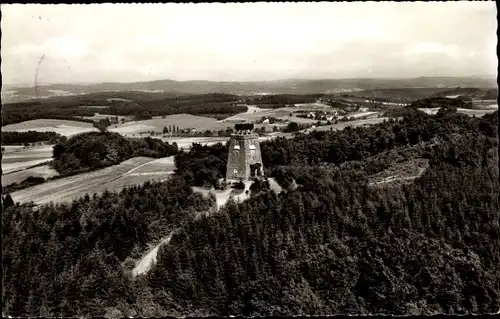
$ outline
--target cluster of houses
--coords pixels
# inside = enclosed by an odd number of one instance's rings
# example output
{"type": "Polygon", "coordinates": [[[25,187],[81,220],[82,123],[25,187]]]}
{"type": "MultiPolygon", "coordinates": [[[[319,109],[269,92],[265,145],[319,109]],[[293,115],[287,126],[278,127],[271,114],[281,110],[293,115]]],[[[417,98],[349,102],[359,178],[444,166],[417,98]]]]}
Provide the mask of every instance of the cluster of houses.
{"type": "Polygon", "coordinates": [[[318,112],[310,111],[310,112],[297,115],[299,117],[311,119],[316,120],[321,120],[332,121],[338,118],[339,115],[345,115],[349,113],[356,112],[368,112],[370,108],[364,107],[349,106],[339,109],[330,109],[326,112],[327,111],[316,111],[318,112]]]}
{"type": "Polygon", "coordinates": [[[407,106],[410,104],[404,103],[392,102],[378,101],[366,100],[363,102],[367,103],[380,104],[384,105],[399,106],[407,106]]]}
{"type": "Polygon", "coordinates": [[[297,114],[297,117],[308,118],[308,119],[319,120],[333,121],[333,120],[337,119],[339,113],[343,113],[342,109],[338,111],[336,110],[332,110],[328,112],[322,111],[318,112],[314,112],[312,111],[308,113],[297,114]]]}

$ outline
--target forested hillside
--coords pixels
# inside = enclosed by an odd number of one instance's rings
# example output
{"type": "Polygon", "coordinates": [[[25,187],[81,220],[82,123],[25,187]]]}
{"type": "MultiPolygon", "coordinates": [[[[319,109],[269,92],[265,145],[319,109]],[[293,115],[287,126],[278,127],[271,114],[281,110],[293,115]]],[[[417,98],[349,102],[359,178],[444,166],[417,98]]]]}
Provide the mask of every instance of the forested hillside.
{"type": "Polygon", "coordinates": [[[2,125],[6,125],[34,119],[46,118],[65,119],[85,121],[92,121],[79,118],[81,116],[92,116],[96,113],[115,115],[126,115],[133,116],[136,120],[149,119],[154,116],[158,116],[183,113],[198,115],[209,115],[230,116],[247,110],[246,106],[234,106],[230,103],[238,100],[238,96],[226,94],[180,95],[161,93],[136,92],[103,92],[83,95],[54,97],[28,102],[3,104],[2,125]]]}
{"type": "Polygon", "coordinates": [[[472,108],[473,104],[465,98],[458,98],[434,97],[418,100],[412,103],[410,107],[417,108],[433,108],[447,106],[447,107],[462,108],[472,108]]]}
{"type": "Polygon", "coordinates": [[[473,98],[480,99],[496,99],[498,95],[498,88],[491,89],[493,88],[486,88],[464,87],[457,87],[457,88],[446,90],[442,92],[435,94],[435,96],[441,96],[439,97],[447,96],[451,96],[455,95],[473,98]]]}
{"type": "Polygon", "coordinates": [[[147,244],[167,234],[186,220],[191,219],[194,212],[208,210],[212,203],[190,189],[181,178],[173,178],[164,183],[147,183],[142,186],[129,187],[118,193],[105,193],[101,196],[86,196],[70,204],[44,205],[35,210],[26,205],[7,208],[2,215],[3,231],[2,260],[3,272],[2,309],[4,314],[16,316],[81,316],[88,317],[104,315],[106,305],[120,301],[133,303],[138,296],[133,283],[124,273],[122,265],[128,257],[136,258],[146,248],[147,244]]]}
{"type": "MultiPolygon", "coordinates": [[[[338,164],[349,161],[361,161],[379,153],[404,146],[413,145],[425,142],[445,142],[454,134],[464,134],[470,132],[492,136],[496,134],[497,112],[482,118],[470,118],[466,115],[443,111],[433,116],[408,108],[413,112],[408,112],[406,117],[402,120],[391,119],[380,124],[367,127],[348,127],[341,131],[316,131],[309,134],[300,134],[293,139],[281,138],[261,142],[262,158],[266,175],[271,176],[276,176],[276,169],[282,167],[295,167],[297,171],[327,163],[338,164]]],[[[214,185],[216,178],[225,177],[225,172],[227,160],[227,145],[218,144],[211,146],[200,146],[194,147],[187,153],[181,153],[176,156],[176,166],[178,173],[186,178],[191,185],[201,186],[205,183],[214,185]]]]}
{"type": "Polygon", "coordinates": [[[401,188],[369,189],[357,170],[330,172],[323,170],[315,177],[315,185],[308,185],[278,196],[268,193],[239,205],[229,205],[218,216],[193,223],[160,251],[159,262],[148,280],[154,291],[164,289],[172,294],[173,301],[155,300],[166,311],[176,305],[191,312],[196,310],[206,314],[279,315],[314,314],[359,314],[380,313],[393,314],[491,312],[496,311],[499,299],[498,284],[498,189],[498,160],[492,147],[497,146],[485,137],[466,136],[435,150],[431,167],[415,184],[401,188]],[[461,152],[463,145],[468,145],[467,151],[461,152]]]}
{"type": "Polygon", "coordinates": [[[73,105],[59,102],[37,101],[33,101],[31,102],[10,103],[2,104],[2,126],[37,119],[42,119],[47,118],[65,120],[74,120],[92,123],[92,120],[84,119],[80,118],[80,116],[93,116],[96,110],[82,108],[77,104],[73,105]]]}
{"type": "MultiPolygon", "coordinates": [[[[229,204],[218,216],[191,223],[166,246],[160,252],[159,262],[148,280],[154,291],[166,289],[173,300],[154,299],[166,311],[178,305],[188,313],[217,314],[267,315],[388,313],[392,314],[481,313],[496,311],[500,297],[498,289],[498,244],[499,227],[498,140],[493,129],[498,118],[492,117],[477,121],[458,116],[412,123],[408,140],[393,143],[407,144],[418,139],[412,135],[427,125],[427,133],[436,136],[434,145],[419,149],[418,145],[402,150],[407,155],[424,156],[430,159],[430,166],[424,175],[412,184],[393,188],[369,188],[366,179],[370,162],[361,159],[341,167],[319,167],[304,171],[299,165],[318,156],[305,151],[291,161],[301,176],[298,189],[277,195],[271,192],[240,204],[229,204]]],[[[356,140],[345,139],[354,133],[330,133],[346,143],[337,147],[338,151],[355,150],[356,140]]],[[[401,124],[397,123],[378,129],[387,132],[401,129],[401,124]]],[[[291,141],[309,140],[304,145],[311,145],[312,137],[308,136],[291,141]]],[[[301,148],[287,144],[282,149],[297,151],[301,148]]],[[[383,149],[387,149],[391,141],[389,136],[383,149]]],[[[351,159],[356,159],[356,153],[350,152],[351,159]]]]}
{"type": "Polygon", "coordinates": [[[264,192],[242,203],[231,202],[217,214],[192,220],[193,213],[209,209],[213,202],[193,193],[190,185],[209,184],[224,173],[228,147],[221,144],[209,147],[196,146],[188,153],[180,153],[176,158],[177,171],[169,182],[149,184],[93,198],[84,198],[67,205],[45,205],[37,209],[9,204],[3,215],[3,257],[4,285],[2,303],[4,314],[23,316],[101,316],[112,313],[117,316],[289,315],[314,314],[452,314],[497,312],[500,299],[498,280],[500,274],[499,225],[498,112],[479,118],[444,112],[431,116],[417,112],[399,121],[392,120],[375,126],[300,135],[293,139],[279,139],[261,143],[265,172],[274,177],[288,190],[281,193],[264,192]],[[369,176],[384,170],[396,162],[420,158],[428,160],[428,170],[410,183],[377,187],[369,185],[369,176]],[[132,258],[137,258],[148,242],[154,242],[176,227],[181,227],[169,244],[159,249],[158,262],[147,276],[132,280],[129,273],[132,258]],[[298,187],[285,187],[294,182],[298,187]]]}

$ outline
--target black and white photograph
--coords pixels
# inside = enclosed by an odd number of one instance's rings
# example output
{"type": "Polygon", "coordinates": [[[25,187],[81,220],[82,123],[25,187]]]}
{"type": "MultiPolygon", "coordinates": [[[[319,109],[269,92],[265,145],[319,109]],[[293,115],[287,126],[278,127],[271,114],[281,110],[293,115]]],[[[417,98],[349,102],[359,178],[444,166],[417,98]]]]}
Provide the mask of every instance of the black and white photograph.
{"type": "Polygon", "coordinates": [[[280,2],[204,3],[1,4],[1,97],[2,317],[154,318],[165,317],[279,317],[356,315],[410,316],[500,314],[500,204],[498,106],[497,7],[495,1],[413,2],[280,2]]]}

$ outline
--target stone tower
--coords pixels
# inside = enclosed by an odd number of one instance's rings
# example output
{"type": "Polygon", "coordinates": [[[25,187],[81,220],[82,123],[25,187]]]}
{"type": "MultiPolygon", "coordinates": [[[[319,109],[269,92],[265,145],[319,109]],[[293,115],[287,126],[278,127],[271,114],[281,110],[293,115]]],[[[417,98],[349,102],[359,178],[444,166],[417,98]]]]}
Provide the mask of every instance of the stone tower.
{"type": "Polygon", "coordinates": [[[252,132],[254,127],[254,124],[236,124],[235,127],[236,133],[231,135],[229,145],[227,167],[226,180],[248,180],[252,177],[263,176],[263,169],[260,146],[258,138],[258,135],[252,132]]]}

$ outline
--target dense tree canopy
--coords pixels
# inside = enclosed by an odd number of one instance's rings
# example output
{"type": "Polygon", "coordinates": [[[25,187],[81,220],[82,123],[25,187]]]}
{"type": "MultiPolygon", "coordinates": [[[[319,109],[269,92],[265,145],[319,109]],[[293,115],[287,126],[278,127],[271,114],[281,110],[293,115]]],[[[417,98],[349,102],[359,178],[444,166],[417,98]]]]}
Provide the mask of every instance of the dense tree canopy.
{"type": "Polygon", "coordinates": [[[93,123],[93,121],[89,119],[83,119],[79,116],[93,116],[95,112],[100,112],[97,110],[82,108],[77,105],[73,106],[61,103],[54,102],[50,103],[46,101],[33,101],[35,102],[7,103],[2,105],[2,126],[36,119],[45,119],[47,118],[65,120],[73,120],[93,123]]]}
{"type": "Polygon", "coordinates": [[[2,145],[12,145],[29,143],[40,142],[47,142],[53,144],[59,140],[63,140],[66,138],[55,132],[46,132],[28,131],[26,132],[2,132],[2,145]]]}
{"type": "Polygon", "coordinates": [[[220,143],[210,146],[194,143],[190,149],[189,152],[181,151],[175,156],[175,162],[176,168],[175,173],[183,178],[189,184],[195,186],[212,186],[217,187],[218,180],[225,177],[228,154],[228,145],[220,143]]]}
{"type": "Polygon", "coordinates": [[[299,188],[278,195],[268,192],[240,204],[230,203],[216,216],[191,222],[160,251],[158,264],[147,280],[153,290],[166,290],[169,294],[168,302],[159,297],[153,300],[165,311],[179,306],[186,313],[255,315],[340,314],[389,313],[393,314],[480,313],[496,311],[500,295],[497,283],[499,258],[497,240],[500,233],[498,222],[499,203],[498,138],[481,129],[454,134],[451,130],[460,124],[441,128],[442,140],[428,147],[411,146],[404,151],[404,155],[425,156],[430,159],[430,166],[424,174],[413,183],[399,187],[380,188],[368,187],[364,174],[371,164],[363,159],[340,168],[320,167],[300,170],[302,175],[299,188]]]}
{"type": "Polygon", "coordinates": [[[430,98],[418,100],[412,103],[410,107],[421,108],[428,108],[443,107],[466,108],[472,108],[472,102],[462,98],[457,98],[435,97],[430,98]]]}
{"type": "Polygon", "coordinates": [[[28,206],[15,206],[7,208],[2,215],[3,252],[2,257],[3,275],[2,312],[17,316],[79,316],[90,317],[103,315],[105,304],[119,300],[126,302],[137,298],[134,294],[134,284],[124,274],[121,264],[129,257],[133,257],[147,248],[147,244],[164,236],[187,220],[192,218],[194,212],[207,210],[212,206],[211,202],[191,190],[182,179],[173,178],[165,183],[147,183],[141,186],[128,187],[119,193],[105,192],[102,196],[84,197],[69,204],[45,205],[34,209],[28,206]]]}
{"type": "Polygon", "coordinates": [[[111,308],[121,316],[288,315],[360,314],[381,313],[387,314],[484,313],[497,312],[500,299],[498,285],[500,257],[498,244],[499,226],[498,112],[479,119],[448,113],[431,116],[419,113],[369,127],[350,128],[335,132],[319,132],[260,143],[267,173],[288,188],[279,194],[267,190],[267,184],[252,186],[253,196],[242,204],[231,201],[216,214],[207,217],[191,218],[198,212],[212,209],[213,199],[194,194],[190,186],[203,184],[224,176],[228,147],[221,144],[211,146],[193,145],[192,150],[176,155],[177,171],[169,181],[128,188],[121,192],[85,197],[64,205],[45,205],[35,208],[4,201],[2,260],[4,275],[2,307],[5,314],[21,316],[102,316],[111,308]],[[369,184],[368,177],[398,162],[425,157],[429,166],[421,176],[408,183],[377,187],[369,184]],[[147,276],[132,280],[127,271],[139,255],[147,250],[147,243],[156,242],[175,228],[179,228],[169,243],[160,248],[156,264],[147,276]]]}
{"type": "MultiPolygon", "coordinates": [[[[419,111],[410,112],[401,120],[391,119],[380,124],[367,127],[348,127],[341,131],[316,131],[309,134],[299,134],[294,139],[280,138],[261,142],[261,151],[264,168],[268,176],[275,176],[276,168],[282,166],[291,166],[301,168],[319,165],[325,163],[339,164],[348,161],[360,161],[369,157],[389,150],[418,144],[424,142],[447,141],[451,133],[462,134],[469,132],[481,133],[491,137],[495,135],[498,122],[498,111],[483,118],[470,118],[466,115],[446,112],[441,112],[436,116],[432,116],[419,111]]],[[[176,158],[176,165],[178,174],[182,174],[191,185],[201,186],[205,184],[213,185],[218,178],[222,178],[226,175],[227,155],[227,146],[220,143],[212,146],[204,146],[196,145],[187,153],[181,153],[176,158]]]]}

